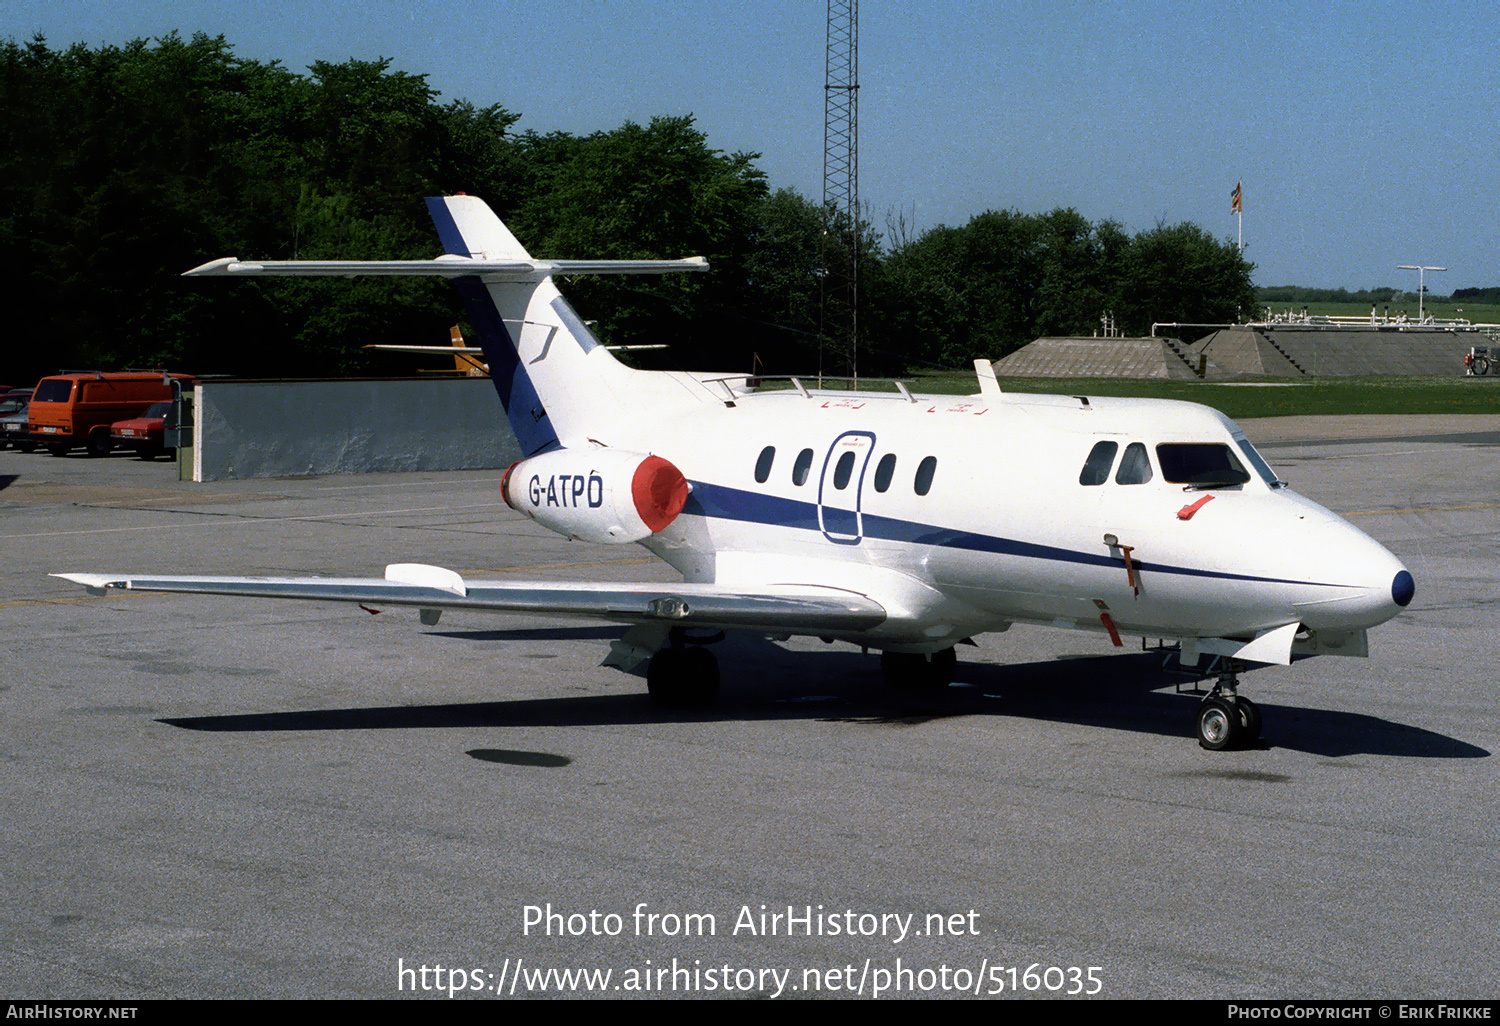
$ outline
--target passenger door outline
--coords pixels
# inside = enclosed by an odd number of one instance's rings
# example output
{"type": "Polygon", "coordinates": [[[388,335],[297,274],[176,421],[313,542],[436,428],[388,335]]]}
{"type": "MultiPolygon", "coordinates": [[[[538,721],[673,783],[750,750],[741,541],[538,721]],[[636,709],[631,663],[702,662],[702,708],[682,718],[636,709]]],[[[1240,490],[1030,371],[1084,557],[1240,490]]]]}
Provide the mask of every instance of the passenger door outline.
{"type": "Polygon", "coordinates": [[[837,544],[858,545],[863,538],[862,508],[862,490],[866,471],[875,446],[875,436],[872,432],[856,430],[841,433],[829,447],[820,475],[817,507],[819,528],[828,540],[837,544]],[[848,452],[855,456],[845,488],[837,488],[834,484],[839,458],[848,452]]]}

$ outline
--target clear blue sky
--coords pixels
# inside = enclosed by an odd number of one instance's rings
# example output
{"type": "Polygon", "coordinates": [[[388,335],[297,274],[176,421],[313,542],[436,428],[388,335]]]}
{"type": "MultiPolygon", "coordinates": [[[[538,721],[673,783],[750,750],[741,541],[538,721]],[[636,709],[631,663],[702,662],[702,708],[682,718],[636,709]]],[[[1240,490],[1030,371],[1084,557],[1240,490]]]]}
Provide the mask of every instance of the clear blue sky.
{"type": "MultiPolygon", "coordinates": [[[[1304,0],[1235,5],[1169,0],[1040,0],[1022,5],[936,0],[918,4],[863,0],[860,23],[860,193],[878,227],[895,210],[919,227],[962,223],[982,210],[1075,208],[1091,221],[1116,220],[1132,230],[1191,220],[1223,239],[1236,237],[1230,190],[1244,180],[1244,235],[1257,283],[1356,288],[1417,283],[1399,264],[1445,265],[1451,271],[1429,276],[1433,292],[1500,284],[1500,178],[1494,134],[1500,113],[1493,12],[1476,3],[1304,0]]],[[[522,115],[519,128],[584,134],[659,115],[695,114],[716,149],[757,151],[773,186],[821,196],[825,6],[820,0],[665,4],[638,0],[545,0],[458,4],[415,0],[310,0],[303,2],[220,0],[7,0],[0,8],[0,36],[23,40],[41,31],[52,45],[117,43],[167,32],[225,34],[239,55],[302,70],[313,60],[390,57],[397,69],[425,75],[445,97],[503,106],[522,115]]]]}

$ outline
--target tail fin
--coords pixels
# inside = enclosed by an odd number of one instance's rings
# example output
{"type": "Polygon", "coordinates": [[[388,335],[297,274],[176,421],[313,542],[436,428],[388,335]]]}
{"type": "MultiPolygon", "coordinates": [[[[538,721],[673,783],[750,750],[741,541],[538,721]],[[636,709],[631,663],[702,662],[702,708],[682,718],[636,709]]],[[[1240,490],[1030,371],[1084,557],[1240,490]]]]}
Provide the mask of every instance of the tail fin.
{"type": "Polygon", "coordinates": [[[480,198],[461,195],[429,198],[426,202],[447,253],[433,260],[315,261],[241,261],[233,256],[212,261],[184,273],[189,276],[436,276],[454,279],[479,337],[491,376],[525,456],[584,441],[595,426],[638,411],[639,406],[676,392],[679,400],[692,393],[702,402],[708,391],[699,379],[670,374],[655,386],[644,385],[641,375],[655,379],[664,376],[634,371],[617,362],[595,338],[553,286],[553,274],[651,274],[709,269],[702,257],[673,260],[534,260],[480,198]]]}
{"type": "MultiPolygon", "coordinates": [[[[550,277],[520,281],[503,275],[473,275],[453,279],[480,340],[492,379],[525,457],[582,441],[592,424],[614,413],[627,412],[630,371],[605,350],[554,286],[550,277]]],[[[482,200],[463,195],[427,198],[428,207],[447,254],[488,262],[531,260],[530,255],[482,200]]],[[[595,261],[591,269],[654,273],[674,269],[693,269],[681,261],[610,267],[595,261]]],[[[585,262],[558,262],[557,269],[585,268],[585,262]]]]}

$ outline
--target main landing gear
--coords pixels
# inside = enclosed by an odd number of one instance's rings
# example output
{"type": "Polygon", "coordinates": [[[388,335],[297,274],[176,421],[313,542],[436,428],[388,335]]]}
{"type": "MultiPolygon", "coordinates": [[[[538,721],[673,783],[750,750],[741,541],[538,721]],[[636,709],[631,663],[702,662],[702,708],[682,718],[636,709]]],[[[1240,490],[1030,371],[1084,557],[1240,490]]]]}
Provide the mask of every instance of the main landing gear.
{"type": "Polygon", "coordinates": [[[881,655],[881,670],[887,684],[896,689],[914,691],[944,688],[954,680],[957,664],[956,650],[951,647],[931,654],[883,651],[881,655]]]}
{"type": "Polygon", "coordinates": [[[655,653],[650,659],[647,670],[647,687],[651,700],[658,706],[669,708],[691,708],[711,705],[717,699],[720,683],[720,672],[717,659],[704,645],[723,639],[722,631],[708,638],[692,635],[680,628],[670,632],[668,645],[655,653]]]}
{"type": "Polygon", "coordinates": [[[1199,707],[1197,718],[1197,730],[1200,746],[1210,750],[1222,750],[1236,744],[1250,744],[1260,738],[1262,721],[1259,709],[1252,701],[1237,694],[1237,664],[1231,659],[1217,682],[1199,707]]]}

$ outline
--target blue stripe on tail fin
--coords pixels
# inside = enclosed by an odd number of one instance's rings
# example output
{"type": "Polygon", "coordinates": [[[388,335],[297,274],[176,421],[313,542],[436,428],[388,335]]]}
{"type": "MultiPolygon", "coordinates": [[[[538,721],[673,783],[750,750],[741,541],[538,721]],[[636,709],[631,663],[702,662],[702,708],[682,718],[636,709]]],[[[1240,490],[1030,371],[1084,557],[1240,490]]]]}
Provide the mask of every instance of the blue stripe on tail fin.
{"type": "MultiPolygon", "coordinates": [[[[465,305],[468,317],[478,336],[493,382],[524,457],[560,447],[560,442],[537,390],[520,359],[517,346],[496,306],[491,290],[476,276],[466,276],[452,280],[465,305]]],[[[472,247],[485,245],[483,240],[466,240],[443,197],[428,197],[425,201],[446,253],[464,256],[479,255],[472,247]]]]}

